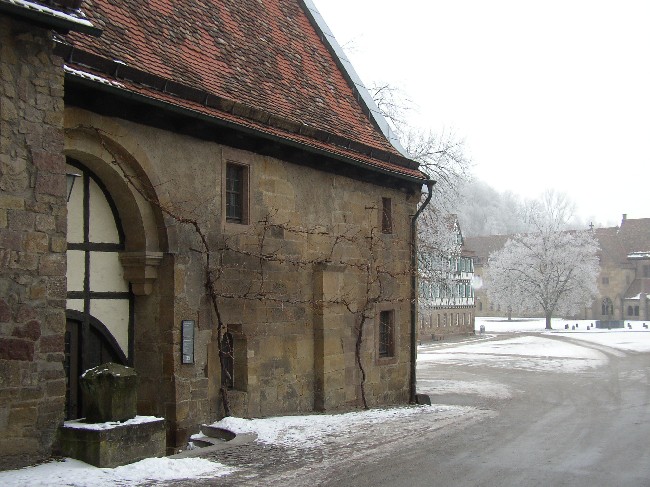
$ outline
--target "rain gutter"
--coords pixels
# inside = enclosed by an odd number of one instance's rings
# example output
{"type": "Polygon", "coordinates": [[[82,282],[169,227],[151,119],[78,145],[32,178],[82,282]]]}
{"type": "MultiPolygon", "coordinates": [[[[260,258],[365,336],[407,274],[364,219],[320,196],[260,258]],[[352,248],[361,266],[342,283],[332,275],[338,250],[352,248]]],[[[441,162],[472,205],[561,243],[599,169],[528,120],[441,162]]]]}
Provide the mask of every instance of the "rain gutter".
{"type": "Polygon", "coordinates": [[[433,180],[429,179],[424,183],[427,187],[428,193],[426,200],[420,206],[411,221],[411,295],[410,300],[411,304],[410,343],[410,385],[409,403],[416,403],[416,370],[417,348],[416,318],[417,314],[417,219],[422,212],[429,204],[433,194],[433,187],[437,182],[433,180]]]}

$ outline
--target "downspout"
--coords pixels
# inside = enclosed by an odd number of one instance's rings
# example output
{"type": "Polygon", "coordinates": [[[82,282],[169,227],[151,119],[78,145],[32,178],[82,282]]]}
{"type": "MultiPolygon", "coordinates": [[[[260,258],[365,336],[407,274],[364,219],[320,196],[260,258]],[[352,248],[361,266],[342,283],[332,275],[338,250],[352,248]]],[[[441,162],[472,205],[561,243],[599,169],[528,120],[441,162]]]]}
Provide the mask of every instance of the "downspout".
{"type": "Polygon", "coordinates": [[[427,197],[412,218],[411,223],[411,313],[410,334],[411,342],[410,353],[411,357],[410,368],[410,403],[416,403],[416,369],[417,347],[416,319],[417,287],[417,227],[417,219],[422,212],[428,205],[432,197],[432,191],[436,181],[429,179],[425,182],[428,192],[427,197]]]}

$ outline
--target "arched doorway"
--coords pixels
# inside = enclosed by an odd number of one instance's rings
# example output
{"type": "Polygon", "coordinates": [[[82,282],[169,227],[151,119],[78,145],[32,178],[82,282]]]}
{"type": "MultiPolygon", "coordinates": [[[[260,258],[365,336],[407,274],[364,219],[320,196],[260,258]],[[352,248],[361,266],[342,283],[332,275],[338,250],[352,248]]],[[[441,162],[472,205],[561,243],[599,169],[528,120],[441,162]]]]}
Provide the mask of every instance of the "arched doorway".
{"type": "Polygon", "coordinates": [[[130,284],[125,278],[119,255],[124,249],[124,234],[117,210],[110,195],[98,177],[78,161],[67,158],[68,172],[80,175],[73,187],[68,203],[67,283],[67,319],[65,341],[65,365],[67,381],[67,419],[84,416],[84,407],[79,388],[79,377],[85,370],[110,361],[131,366],[133,359],[133,295],[130,284]]]}

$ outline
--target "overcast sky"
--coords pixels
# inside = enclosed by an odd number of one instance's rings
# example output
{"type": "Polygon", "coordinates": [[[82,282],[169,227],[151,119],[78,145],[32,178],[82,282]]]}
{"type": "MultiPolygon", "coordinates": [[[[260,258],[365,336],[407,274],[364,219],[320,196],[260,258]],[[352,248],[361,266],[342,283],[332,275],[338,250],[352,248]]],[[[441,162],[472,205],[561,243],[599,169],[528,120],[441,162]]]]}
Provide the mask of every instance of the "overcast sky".
{"type": "Polygon", "coordinates": [[[403,0],[396,2],[361,0],[313,0],[366,85],[387,82],[401,89],[417,106],[417,113],[412,113],[413,124],[437,130],[453,130],[465,139],[473,163],[475,176],[501,191],[509,190],[528,198],[538,197],[547,187],[568,193],[578,205],[578,216],[605,224],[617,224],[625,212],[631,219],[650,216],[650,1],[524,0],[403,0]]]}

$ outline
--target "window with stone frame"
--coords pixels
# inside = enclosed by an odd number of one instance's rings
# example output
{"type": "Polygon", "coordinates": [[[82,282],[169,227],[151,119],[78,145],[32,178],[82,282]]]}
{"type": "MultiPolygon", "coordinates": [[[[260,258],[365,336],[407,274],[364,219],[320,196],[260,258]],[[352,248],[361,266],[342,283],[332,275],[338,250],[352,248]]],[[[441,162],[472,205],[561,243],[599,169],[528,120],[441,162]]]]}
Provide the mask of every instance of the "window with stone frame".
{"type": "Polygon", "coordinates": [[[383,311],[380,311],[379,322],[379,334],[378,353],[380,358],[389,358],[395,356],[395,333],[394,310],[387,310],[383,311]]]}
{"type": "Polygon", "coordinates": [[[248,206],[249,196],[249,168],[245,165],[230,162],[226,164],[225,191],[225,212],[226,222],[238,224],[248,224],[249,216],[248,206]]]}
{"type": "Polygon", "coordinates": [[[235,384],[234,367],[234,342],[233,335],[227,331],[222,338],[222,342],[221,351],[223,355],[222,380],[222,385],[229,389],[233,389],[235,384]]]}
{"type": "Polygon", "coordinates": [[[381,226],[382,233],[387,234],[393,234],[392,208],[392,203],[391,198],[382,197],[382,203],[381,226]]]}

